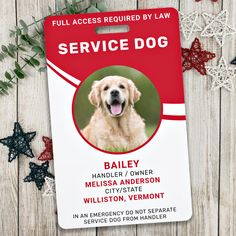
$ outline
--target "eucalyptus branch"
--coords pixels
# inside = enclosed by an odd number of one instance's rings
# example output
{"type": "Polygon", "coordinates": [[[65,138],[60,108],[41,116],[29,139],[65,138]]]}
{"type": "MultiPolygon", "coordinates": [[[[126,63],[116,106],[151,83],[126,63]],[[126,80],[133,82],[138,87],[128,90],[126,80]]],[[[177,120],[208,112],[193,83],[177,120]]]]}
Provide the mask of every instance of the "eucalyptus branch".
{"type": "MultiPolygon", "coordinates": [[[[16,79],[23,79],[27,76],[26,67],[30,66],[41,72],[45,71],[46,67],[40,65],[42,64],[46,65],[45,58],[44,31],[43,26],[43,22],[47,16],[37,20],[32,16],[33,22],[29,24],[27,24],[22,20],[19,21],[19,26],[16,26],[14,30],[10,30],[10,36],[15,38],[16,45],[10,43],[6,45],[1,45],[0,58],[0,62],[4,61],[4,59],[8,57],[13,59],[15,61],[14,66],[4,73],[4,79],[0,80],[0,95],[8,94],[8,90],[13,87],[16,79]],[[17,56],[20,52],[26,55],[20,57],[25,63],[22,65],[19,64],[17,60],[17,56]],[[34,32],[30,34],[29,29],[34,26],[33,30],[34,32]]],[[[81,4],[88,1],[84,0],[72,0],[72,2],[68,2],[68,0],[65,0],[65,6],[61,9],[57,11],[53,12],[49,6],[49,15],[73,14],[77,14],[89,12],[98,12],[106,10],[103,4],[89,1],[86,7],[82,8],[81,4]]]]}
{"type": "Polygon", "coordinates": [[[15,61],[15,69],[9,71],[11,72],[6,71],[5,74],[5,76],[6,80],[4,81],[0,80],[0,95],[8,94],[8,88],[12,88],[15,83],[14,80],[18,78],[19,79],[24,79],[25,77],[25,72],[22,70],[28,65],[29,65],[33,67],[39,66],[40,64],[40,62],[36,59],[35,58],[38,54],[39,53],[35,53],[34,55],[29,57],[29,58],[22,58],[25,62],[21,67],[17,61],[15,61]]]}
{"type": "Polygon", "coordinates": [[[21,31],[29,28],[32,26],[36,26],[37,28],[37,24],[45,20],[46,17],[65,13],[70,14],[77,14],[81,13],[85,11],[93,5],[94,4],[90,4],[89,6],[82,10],[78,8],[79,4],[86,1],[87,0],[82,0],[72,1],[72,3],[69,3],[69,2],[65,0],[65,7],[61,9],[54,12],[52,10],[50,6],[48,6],[49,12],[50,14],[37,20],[33,16],[33,22],[27,25],[23,20],[20,20],[19,22],[21,26],[22,27],[17,27],[17,25],[15,30],[10,30],[11,34],[9,35],[12,36],[20,33],[19,31],[21,31]],[[17,32],[18,30],[18,33],[17,32]]]}

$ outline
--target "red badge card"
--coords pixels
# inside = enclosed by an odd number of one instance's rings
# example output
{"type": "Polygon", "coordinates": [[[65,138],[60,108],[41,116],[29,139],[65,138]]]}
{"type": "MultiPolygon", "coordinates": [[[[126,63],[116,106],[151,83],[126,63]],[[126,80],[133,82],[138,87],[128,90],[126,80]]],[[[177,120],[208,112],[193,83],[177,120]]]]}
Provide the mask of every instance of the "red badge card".
{"type": "Polygon", "coordinates": [[[54,16],[47,18],[45,22],[45,32],[51,119],[53,141],[57,200],[59,224],[63,228],[77,228],[150,223],[180,221],[187,221],[192,215],[188,156],[185,107],[184,100],[178,13],[174,8],[157,9],[74,15],[54,16]]]}

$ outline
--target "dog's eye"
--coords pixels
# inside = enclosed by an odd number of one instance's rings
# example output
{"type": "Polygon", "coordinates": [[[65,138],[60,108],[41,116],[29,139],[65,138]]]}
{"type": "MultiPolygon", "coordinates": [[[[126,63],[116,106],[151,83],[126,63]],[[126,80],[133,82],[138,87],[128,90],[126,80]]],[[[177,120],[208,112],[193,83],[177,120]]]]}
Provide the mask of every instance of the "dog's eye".
{"type": "Polygon", "coordinates": [[[104,92],[105,91],[109,89],[109,86],[105,86],[104,88],[104,92]]]}
{"type": "Polygon", "coordinates": [[[125,89],[125,86],[121,84],[119,87],[119,88],[124,89],[125,89]]]}

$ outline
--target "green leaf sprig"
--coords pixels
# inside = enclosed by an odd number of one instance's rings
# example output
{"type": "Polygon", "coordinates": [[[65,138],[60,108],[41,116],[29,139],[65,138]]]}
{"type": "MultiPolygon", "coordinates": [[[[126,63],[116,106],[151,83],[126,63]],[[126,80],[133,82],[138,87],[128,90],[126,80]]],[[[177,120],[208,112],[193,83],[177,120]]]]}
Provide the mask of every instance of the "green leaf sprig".
{"type": "MultiPolygon", "coordinates": [[[[19,20],[18,24],[14,30],[10,30],[10,35],[8,36],[15,38],[16,45],[11,43],[4,45],[0,46],[0,63],[4,61],[6,58],[10,58],[14,60],[14,67],[9,69],[10,70],[5,71],[3,79],[0,79],[0,95],[9,94],[9,89],[14,87],[12,86],[16,83],[17,79],[24,79],[27,75],[26,68],[27,66],[31,67],[35,69],[39,72],[43,72],[46,70],[45,53],[44,35],[43,22],[46,16],[38,20],[32,17],[33,23],[28,24],[23,20],[19,20]],[[20,52],[24,55],[20,57],[22,60],[22,66],[18,61],[18,56],[20,52]],[[29,30],[33,27],[33,30],[29,30]]],[[[97,1],[79,0],[73,0],[70,2],[67,0],[65,0],[63,8],[57,11],[53,12],[49,6],[49,15],[77,14],[91,12],[100,12],[105,10],[105,6],[101,3],[97,3],[97,1]]]]}

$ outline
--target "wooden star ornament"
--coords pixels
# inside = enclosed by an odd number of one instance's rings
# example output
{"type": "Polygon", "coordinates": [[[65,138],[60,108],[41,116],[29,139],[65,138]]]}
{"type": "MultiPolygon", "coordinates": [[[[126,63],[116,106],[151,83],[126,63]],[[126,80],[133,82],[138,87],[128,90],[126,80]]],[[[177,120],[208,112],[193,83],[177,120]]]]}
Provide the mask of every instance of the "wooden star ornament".
{"type": "Polygon", "coordinates": [[[19,122],[15,122],[14,124],[13,135],[2,139],[0,139],[0,143],[1,143],[9,148],[8,158],[8,162],[12,162],[17,156],[18,158],[20,154],[26,155],[28,157],[32,158],[35,156],[34,155],[30,146],[30,143],[35,136],[36,134],[36,132],[32,132],[24,133],[24,132],[19,122]]]}
{"type": "Polygon", "coordinates": [[[206,71],[205,64],[207,62],[215,57],[215,54],[204,50],[202,50],[201,44],[198,38],[195,38],[195,39],[192,44],[190,49],[186,48],[182,48],[182,52],[183,62],[182,61],[183,72],[187,71],[188,70],[195,69],[202,75],[206,75],[206,71]]]}
{"type": "Polygon", "coordinates": [[[201,34],[202,37],[214,37],[219,46],[221,47],[224,45],[226,36],[232,35],[232,34],[236,33],[235,29],[228,25],[228,11],[224,10],[217,15],[216,16],[208,14],[209,13],[203,13],[202,15],[207,25],[206,26],[203,30],[201,34]]]}
{"type": "Polygon", "coordinates": [[[223,87],[229,91],[233,91],[234,89],[233,80],[232,80],[236,75],[236,69],[229,67],[228,66],[224,58],[222,57],[219,62],[218,65],[219,66],[210,66],[206,67],[207,69],[207,74],[211,76],[213,78],[212,80],[212,84],[211,89],[214,90],[218,89],[222,87],[223,87]]]}
{"type": "Polygon", "coordinates": [[[53,178],[55,177],[50,173],[48,171],[49,165],[49,161],[47,161],[43,163],[40,165],[35,164],[37,163],[30,162],[29,165],[30,171],[29,175],[24,178],[24,182],[35,182],[36,186],[39,190],[41,190],[45,182],[45,179],[46,177],[53,178]]]}
{"type": "Polygon", "coordinates": [[[197,12],[193,12],[190,14],[186,15],[180,12],[179,11],[180,17],[180,30],[182,33],[185,39],[189,40],[193,33],[196,32],[202,31],[202,28],[197,24],[198,14],[197,12]]]}
{"type": "Polygon", "coordinates": [[[53,158],[52,140],[51,138],[44,136],[43,135],[42,139],[44,143],[45,147],[44,151],[42,152],[38,158],[38,160],[43,161],[52,160],[53,158]]]}

